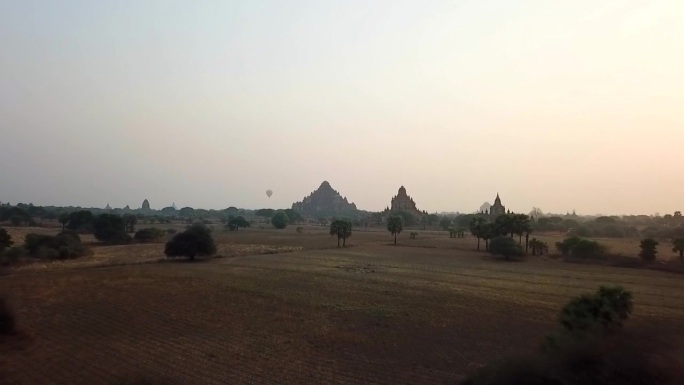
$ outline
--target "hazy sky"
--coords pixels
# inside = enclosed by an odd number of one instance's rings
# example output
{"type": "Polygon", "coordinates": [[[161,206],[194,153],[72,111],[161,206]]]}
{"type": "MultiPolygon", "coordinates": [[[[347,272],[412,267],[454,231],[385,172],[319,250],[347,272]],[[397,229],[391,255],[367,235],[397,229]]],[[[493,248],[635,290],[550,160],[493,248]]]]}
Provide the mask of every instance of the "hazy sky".
{"type": "Polygon", "coordinates": [[[423,210],[471,212],[500,192],[504,204],[514,211],[528,212],[535,205],[548,212],[664,214],[684,207],[684,0],[388,1],[64,1],[2,0],[0,12],[0,201],[62,205],[138,207],[146,197],[154,209],[169,205],[215,208],[289,207],[326,181],[362,209],[379,210],[386,206],[402,184],[423,210]],[[269,200],[264,191],[269,188],[276,192],[269,200]]]}

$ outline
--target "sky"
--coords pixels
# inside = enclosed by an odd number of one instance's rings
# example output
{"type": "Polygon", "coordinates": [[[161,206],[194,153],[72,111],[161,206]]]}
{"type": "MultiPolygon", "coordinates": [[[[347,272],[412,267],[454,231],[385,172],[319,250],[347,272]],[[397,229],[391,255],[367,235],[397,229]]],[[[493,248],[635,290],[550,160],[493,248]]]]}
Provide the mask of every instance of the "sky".
{"type": "Polygon", "coordinates": [[[526,212],[537,206],[545,212],[591,214],[665,214],[684,208],[684,0],[639,0],[307,1],[89,1],[3,0],[0,11],[0,202],[93,207],[139,207],[145,198],[156,209],[172,204],[202,208],[288,208],[326,181],[363,210],[383,210],[402,184],[421,210],[473,212],[485,201],[492,202],[497,193],[511,211],[526,212]]]}

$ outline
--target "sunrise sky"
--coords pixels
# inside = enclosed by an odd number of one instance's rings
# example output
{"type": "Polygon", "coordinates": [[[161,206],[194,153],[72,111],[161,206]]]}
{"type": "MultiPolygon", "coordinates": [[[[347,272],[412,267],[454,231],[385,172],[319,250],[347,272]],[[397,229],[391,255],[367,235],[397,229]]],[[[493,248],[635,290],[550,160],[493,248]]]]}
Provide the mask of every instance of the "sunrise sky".
{"type": "Polygon", "coordinates": [[[138,207],[146,197],[154,209],[169,205],[209,208],[287,208],[326,181],[364,210],[382,210],[402,184],[422,210],[472,212],[499,193],[509,209],[527,213],[534,205],[547,212],[576,211],[581,214],[664,213],[684,209],[684,0],[452,1],[6,1],[0,2],[0,202],[54,205],[138,207]],[[270,200],[264,190],[275,190],[270,200]]]}

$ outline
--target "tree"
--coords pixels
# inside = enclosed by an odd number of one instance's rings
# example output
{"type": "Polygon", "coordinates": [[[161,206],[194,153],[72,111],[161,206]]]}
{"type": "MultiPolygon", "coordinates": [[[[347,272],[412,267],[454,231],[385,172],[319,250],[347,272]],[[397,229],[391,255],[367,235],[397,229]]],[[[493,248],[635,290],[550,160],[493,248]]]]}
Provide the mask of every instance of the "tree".
{"type": "Polygon", "coordinates": [[[261,217],[263,217],[266,221],[271,220],[275,213],[275,210],[271,209],[259,209],[255,211],[255,215],[261,217]]]}
{"type": "Polygon", "coordinates": [[[337,243],[337,247],[340,247],[340,239],[344,240],[342,246],[345,247],[346,245],[346,239],[352,235],[352,222],[348,219],[335,219],[331,222],[330,229],[330,235],[332,236],[337,235],[338,242],[337,243]]]}
{"type": "Polygon", "coordinates": [[[641,251],[639,255],[644,261],[655,261],[657,253],[657,248],[656,248],[659,243],[655,240],[651,238],[641,240],[640,245],[641,251]]]}
{"type": "Polygon", "coordinates": [[[58,221],[62,226],[62,231],[64,231],[67,224],[68,224],[69,220],[69,214],[67,213],[61,213],[58,217],[58,221]]]}
{"type": "Polygon", "coordinates": [[[11,334],[15,332],[15,318],[13,313],[7,304],[4,298],[0,297],[0,335],[6,335],[11,334]]]}
{"type": "Polygon", "coordinates": [[[403,227],[404,223],[403,218],[399,216],[390,216],[392,217],[388,218],[387,227],[388,231],[394,236],[394,245],[398,244],[397,243],[397,235],[403,231],[403,227]]]}
{"type": "Polygon", "coordinates": [[[191,207],[183,207],[178,211],[178,215],[181,217],[188,218],[193,217],[195,213],[195,209],[191,207]]]}
{"type": "Polygon", "coordinates": [[[482,238],[483,228],[485,221],[483,217],[474,217],[471,219],[470,226],[470,230],[471,234],[477,238],[477,249],[479,252],[480,248],[480,239],[482,238]]]}
{"type": "Polygon", "coordinates": [[[439,224],[439,226],[444,230],[448,230],[451,225],[452,219],[446,216],[444,216],[440,219],[439,224]]]}
{"type": "Polygon", "coordinates": [[[183,256],[187,257],[191,260],[194,260],[196,256],[200,256],[213,255],[216,251],[216,247],[209,228],[202,224],[194,224],[184,231],[176,234],[170,241],[166,243],[164,252],[167,257],[176,257],[183,256]]]}
{"type": "Polygon", "coordinates": [[[532,251],[532,255],[538,255],[536,254],[542,255],[546,252],[548,252],[548,247],[547,243],[539,240],[535,238],[532,238],[528,243],[532,251]]]}
{"type": "Polygon", "coordinates": [[[131,238],[126,232],[126,223],[123,218],[115,214],[100,214],[92,223],[95,238],[99,241],[109,244],[118,244],[130,242],[131,238]]]}
{"type": "Polygon", "coordinates": [[[684,260],[684,238],[676,238],[672,240],[673,246],[673,252],[678,252],[681,260],[684,260]]]}
{"type": "Polygon", "coordinates": [[[66,228],[71,230],[80,231],[92,231],[92,224],[95,219],[94,215],[90,211],[86,210],[80,210],[69,214],[67,223],[66,228]]]}
{"type": "Polygon", "coordinates": [[[491,239],[489,246],[489,251],[491,254],[504,256],[503,257],[508,260],[512,257],[518,257],[523,255],[522,247],[512,239],[508,237],[502,236],[498,236],[491,239]]]}
{"type": "Polygon", "coordinates": [[[493,238],[506,235],[501,233],[499,227],[494,223],[486,223],[482,225],[480,234],[481,238],[485,241],[485,250],[489,252],[489,241],[493,238]]]}
{"type": "Polygon", "coordinates": [[[274,214],[271,220],[272,225],[277,229],[282,229],[286,228],[289,222],[289,219],[287,215],[282,211],[278,211],[278,212],[274,214]]]}
{"type": "Polygon", "coordinates": [[[0,229],[0,253],[6,248],[10,247],[13,243],[9,234],[5,229],[1,228],[0,229]]]}
{"type": "Polygon", "coordinates": [[[240,227],[247,228],[245,227],[250,227],[250,223],[242,216],[238,216],[229,219],[227,224],[226,227],[228,227],[231,231],[235,230],[235,231],[239,230],[240,227]]]}
{"type": "Polygon", "coordinates": [[[123,217],[123,218],[125,225],[125,231],[130,233],[134,233],[135,231],[135,225],[137,224],[138,218],[136,215],[126,214],[123,217]]]}
{"type": "Polygon", "coordinates": [[[297,211],[292,209],[285,209],[284,211],[287,216],[288,216],[290,224],[291,223],[299,223],[303,221],[304,219],[301,214],[297,211]]]}

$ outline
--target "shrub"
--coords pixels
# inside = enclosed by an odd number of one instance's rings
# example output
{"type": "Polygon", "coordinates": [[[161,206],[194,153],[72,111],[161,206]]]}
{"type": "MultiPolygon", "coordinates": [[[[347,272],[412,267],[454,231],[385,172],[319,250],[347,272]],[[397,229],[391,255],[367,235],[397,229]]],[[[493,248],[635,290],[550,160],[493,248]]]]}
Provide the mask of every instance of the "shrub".
{"type": "Polygon", "coordinates": [[[640,243],[640,247],[641,251],[639,255],[642,259],[642,260],[650,262],[655,261],[657,253],[657,249],[656,248],[659,243],[653,239],[649,238],[643,239],[640,243]]]}
{"type": "Polygon", "coordinates": [[[11,334],[15,331],[15,320],[14,315],[12,311],[7,304],[4,298],[0,297],[0,334],[4,335],[11,334]]]}
{"type": "Polygon", "coordinates": [[[177,233],[177,230],[173,228],[169,228],[166,230],[167,234],[172,235],[177,233]]]}
{"type": "Polygon", "coordinates": [[[505,259],[509,259],[512,257],[518,257],[524,255],[522,248],[513,238],[500,236],[494,238],[489,241],[489,252],[494,255],[502,255],[505,259]]]}
{"type": "Polygon", "coordinates": [[[574,236],[565,239],[564,241],[555,243],[557,248],[563,255],[569,255],[580,257],[599,257],[604,255],[607,249],[599,243],[594,241],[574,236]]]}
{"type": "Polygon", "coordinates": [[[197,256],[212,255],[216,252],[216,247],[209,228],[201,224],[195,224],[188,229],[175,235],[170,241],[166,243],[164,254],[168,257],[172,257],[185,256],[192,260],[197,256]]]}
{"type": "Polygon", "coordinates": [[[5,266],[12,265],[18,262],[22,258],[28,255],[27,250],[23,247],[19,246],[15,246],[6,250],[0,254],[0,265],[5,266]]]}
{"type": "Polygon", "coordinates": [[[275,213],[271,220],[272,225],[277,229],[283,229],[287,227],[289,220],[287,216],[284,212],[280,211],[280,212],[275,213]]]}
{"type": "Polygon", "coordinates": [[[296,232],[298,233],[302,233],[304,232],[304,228],[301,226],[300,226],[296,228],[296,232]]]}
{"type": "Polygon", "coordinates": [[[620,328],[624,320],[628,318],[632,310],[632,294],[620,287],[611,287],[601,286],[596,294],[590,295],[582,295],[572,300],[561,310],[560,321],[563,327],[569,331],[574,332],[579,331],[583,332],[588,331],[596,332],[599,329],[610,331],[620,328]]]}
{"type": "Polygon", "coordinates": [[[165,231],[161,229],[155,228],[144,228],[137,231],[134,236],[134,239],[139,242],[143,242],[143,243],[152,241],[157,240],[161,238],[165,235],[165,231]]]}
{"type": "Polygon", "coordinates": [[[410,235],[410,239],[416,239],[418,235],[418,232],[410,232],[409,235],[410,235]]]}
{"type": "Polygon", "coordinates": [[[25,239],[24,248],[28,251],[29,255],[42,259],[67,259],[80,257],[85,255],[90,251],[81,243],[80,236],[72,231],[65,231],[53,236],[32,233],[26,235],[25,239]]]}

